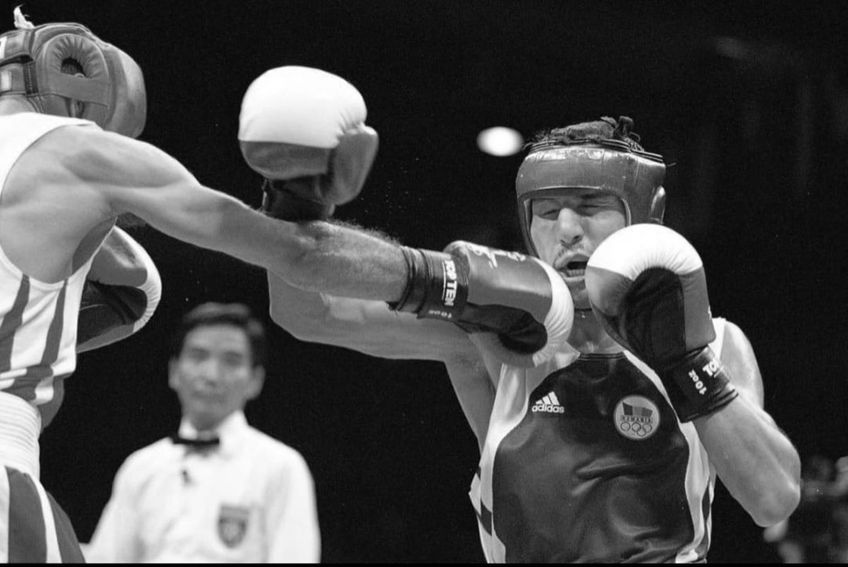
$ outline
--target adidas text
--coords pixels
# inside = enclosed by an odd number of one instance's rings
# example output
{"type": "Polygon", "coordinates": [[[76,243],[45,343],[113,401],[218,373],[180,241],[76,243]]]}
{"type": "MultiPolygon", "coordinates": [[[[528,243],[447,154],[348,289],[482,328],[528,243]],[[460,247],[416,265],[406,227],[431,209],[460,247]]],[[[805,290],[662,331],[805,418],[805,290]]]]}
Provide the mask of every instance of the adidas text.
{"type": "Polygon", "coordinates": [[[564,413],[564,408],[561,406],[549,404],[543,404],[538,402],[532,406],[531,411],[535,413],[535,412],[556,413],[564,413]]]}

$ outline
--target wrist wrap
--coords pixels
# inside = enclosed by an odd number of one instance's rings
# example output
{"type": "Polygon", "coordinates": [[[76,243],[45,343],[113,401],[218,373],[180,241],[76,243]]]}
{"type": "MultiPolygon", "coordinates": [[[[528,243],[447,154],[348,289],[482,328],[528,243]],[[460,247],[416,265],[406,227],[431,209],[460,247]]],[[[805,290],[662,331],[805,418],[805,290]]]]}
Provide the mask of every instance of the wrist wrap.
{"type": "Polygon", "coordinates": [[[388,304],[393,310],[416,313],[419,318],[433,318],[457,322],[466,304],[468,292],[467,267],[459,266],[460,258],[444,253],[410,248],[405,246],[400,248],[407,263],[408,271],[407,285],[399,302],[388,304]]]}
{"type": "Polygon", "coordinates": [[[683,361],[665,370],[660,375],[667,390],[672,404],[681,422],[685,422],[707,415],[725,406],[737,397],[738,393],[730,382],[726,370],[711,349],[707,346],[686,356],[683,361]]]}

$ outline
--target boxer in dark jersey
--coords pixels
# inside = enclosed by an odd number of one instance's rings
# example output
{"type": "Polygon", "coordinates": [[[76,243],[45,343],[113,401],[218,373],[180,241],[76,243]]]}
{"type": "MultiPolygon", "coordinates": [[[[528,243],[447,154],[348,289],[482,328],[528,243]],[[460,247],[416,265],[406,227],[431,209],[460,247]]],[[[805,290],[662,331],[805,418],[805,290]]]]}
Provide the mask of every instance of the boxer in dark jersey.
{"type": "MultiPolygon", "coordinates": [[[[453,244],[444,256],[411,250],[384,239],[391,248],[401,250],[408,267],[405,292],[365,302],[354,288],[333,291],[319,280],[297,281],[282,274],[269,274],[271,317],[296,337],[387,358],[443,361],[458,399],[481,449],[481,461],[470,490],[485,555],[488,561],[579,562],[705,562],[710,543],[711,507],[716,476],[759,525],[771,525],[788,516],[799,502],[799,464],[796,449],[763,408],[763,385],[752,346],[737,325],[710,314],[700,261],[693,249],[679,246],[679,235],[661,226],[665,200],[663,159],[642,149],[628,119],[604,119],[550,131],[537,139],[520,168],[516,183],[521,224],[530,252],[554,268],[568,287],[574,308],[567,342],[531,361],[508,360],[479,337],[494,334],[498,344],[519,350],[534,344],[534,327],[510,310],[486,311],[486,305],[472,305],[475,321],[451,319],[457,296],[464,298],[463,277],[453,275],[457,265],[479,279],[484,270],[473,258],[487,257],[498,284],[489,282],[488,304],[497,304],[544,281],[505,271],[502,252],[456,255],[453,244]],[[617,231],[637,246],[638,254],[619,254],[620,243],[611,241],[611,261],[596,268],[597,284],[587,285],[587,268],[594,253],[617,231]],[[661,231],[644,235],[641,226],[653,226],[661,231]]],[[[321,89],[311,75],[290,74],[277,83],[265,81],[262,96],[249,90],[242,107],[241,145],[249,165],[267,177],[265,208],[268,214],[307,226],[321,226],[335,206],[353,198],[332,190],[333,167],[310,167],[296,148],[327,129],[322,117],[336,113],[313,111],[309,104],[321,89]],[[279,145],[275,162],[245,151],[258,116],[275,117],[271,136],[279,145]]],[[[527,311],[534,297],[558,298],[559,290],[547,285],[523,297],[527,311]]],[[[363,257],[359,269],[373,273],[378,270],[363,257]]]]}

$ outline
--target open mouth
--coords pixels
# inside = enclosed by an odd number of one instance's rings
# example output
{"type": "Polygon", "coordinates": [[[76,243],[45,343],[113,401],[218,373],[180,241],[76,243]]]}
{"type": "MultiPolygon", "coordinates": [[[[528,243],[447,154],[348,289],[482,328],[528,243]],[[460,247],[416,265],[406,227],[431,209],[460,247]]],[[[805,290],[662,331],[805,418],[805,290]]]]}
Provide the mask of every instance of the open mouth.
{"type": "Polygon", "coordinates": [[[568,277],[577,277],[585,275],[585,271],[587,263],[587,260],[572,260],[565,264],[562,270],[564,274],[568,277]]]}

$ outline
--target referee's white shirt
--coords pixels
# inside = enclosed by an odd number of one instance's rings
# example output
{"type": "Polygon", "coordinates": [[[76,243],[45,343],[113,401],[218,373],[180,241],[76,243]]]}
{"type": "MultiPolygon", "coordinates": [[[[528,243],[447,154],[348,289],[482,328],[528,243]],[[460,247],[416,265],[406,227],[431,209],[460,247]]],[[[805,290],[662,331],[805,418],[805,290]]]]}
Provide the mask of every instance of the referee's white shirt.
{"type": "MultiPolygon", "coordinates": [[[[243,413],[237,411],[223,422],[217,432],[221,442],[218,448],[202,452],[162,439],[132,454],[122,465],[115,478],[111,497],[104,510],[90,543],[85,548],[87,562],[166,562],[171,563],[204,562],[225,562],[317,563],[320,559],[320,539],[313,478],[303,457],[294,449],[249,426],[243,413]]],[[[184,419],[179,434],[187,438],[198,435],[184,419]]]]}

